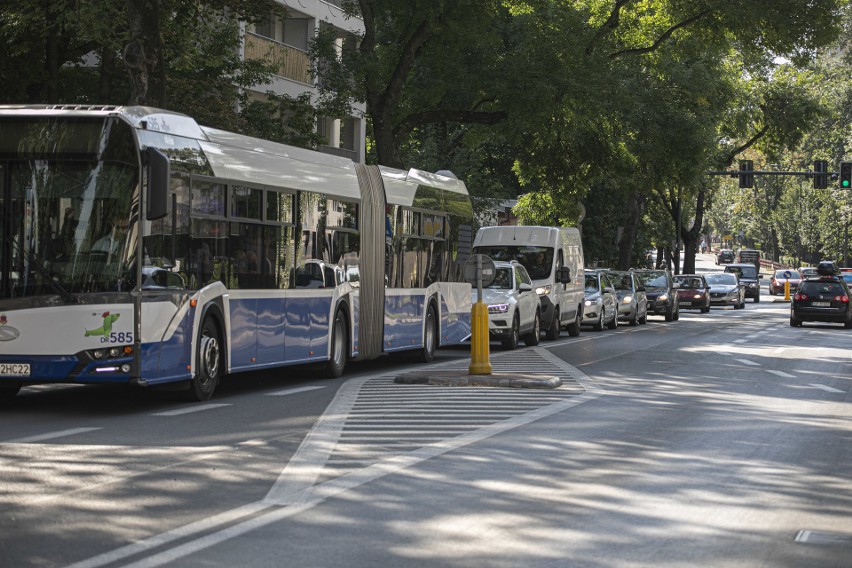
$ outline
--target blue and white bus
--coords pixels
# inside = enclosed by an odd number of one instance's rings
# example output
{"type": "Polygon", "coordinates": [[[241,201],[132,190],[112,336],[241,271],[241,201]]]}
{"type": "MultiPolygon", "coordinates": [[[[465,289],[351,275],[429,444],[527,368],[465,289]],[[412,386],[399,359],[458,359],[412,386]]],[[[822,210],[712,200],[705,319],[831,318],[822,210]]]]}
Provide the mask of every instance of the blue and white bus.
{"type": "Polygon", "coordinates": [[[348,159],[203,127],[188,116],[146,107],[53,107],[3,106],[0,115],[0,396],[14,396],[23,385],[39,383],[126,383],[144,386],[185,383],[189,400],[207,400],[224,374],[290,365],[320,363],[329,376],[340,376],[348,360],[367,359],[394,352],[411,351],[424,362],[433,359],[437,346],[461,343],[470,333],[470,285],[462,281],[462,265],[470,249],[472,209],[465,185],[453,176],[357,164],[348,159]]]}

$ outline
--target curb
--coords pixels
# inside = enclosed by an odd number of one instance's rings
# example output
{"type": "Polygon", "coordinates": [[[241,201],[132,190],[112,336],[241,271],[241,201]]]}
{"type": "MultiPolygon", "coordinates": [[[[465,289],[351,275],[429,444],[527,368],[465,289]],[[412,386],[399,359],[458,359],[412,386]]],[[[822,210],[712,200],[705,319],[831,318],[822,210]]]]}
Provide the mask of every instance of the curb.
{"type": "Polygon", "coordinates": [[[500,372],[496,372],[489,375],[471,375],[464,371],[413,371],[395,377],[394,384],[411,384],[441,386],[470,386],[512,388],[553,389],[562,385],[562,380],[555,376],[500,372]]]}

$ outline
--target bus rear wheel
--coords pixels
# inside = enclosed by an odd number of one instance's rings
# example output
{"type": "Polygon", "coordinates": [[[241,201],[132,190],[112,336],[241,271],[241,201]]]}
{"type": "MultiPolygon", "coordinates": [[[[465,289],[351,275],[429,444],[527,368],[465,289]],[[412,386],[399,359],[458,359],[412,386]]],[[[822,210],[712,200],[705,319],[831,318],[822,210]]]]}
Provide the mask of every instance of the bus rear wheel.
{"type": "Polygon", "coordinates": [[[195,374],[190,380],[188,398],[192,401],[202,401],[210,399],[223,373],[223,347],[219,330],[213,318],[205,317],[197,342],[196,365],[195,374]]]}
{"type": "Polygon", "coordinates": [[[438,341],[438,330],[434,304],[430,304],[426,316],[424,331],[424,344],[418,354],[418,360],[424,363],[428,363],[434,360],[438,341]]]}
{"type": "Polygon", "coordinates": [[[330,357],[325,367],[324,373],[327,378],[338,378],[343,374],[347,359],[347,355],[348,335],[344,312],[342,310],[338,310],[335,316],[334,323],[331,330],[330,347],[330,357]]]}

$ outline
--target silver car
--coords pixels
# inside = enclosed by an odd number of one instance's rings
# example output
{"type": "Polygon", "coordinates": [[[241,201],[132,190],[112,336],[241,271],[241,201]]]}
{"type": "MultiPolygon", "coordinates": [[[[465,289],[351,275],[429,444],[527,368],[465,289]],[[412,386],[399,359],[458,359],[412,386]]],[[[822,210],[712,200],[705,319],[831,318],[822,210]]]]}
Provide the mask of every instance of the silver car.
{"type": "MultiPolygon", "coordinates": [[[[539,343],[541,327],[541,306],[538,294],[533,290],[532,280],[523,265],[514,260],[509,262],[495,261],[496,275],[493,281],[487,286],[483,287],[482,301],[487,305],[489,324],[489,335],[491,339],[500,341],[505,349],[512,350],[517,348],[521,338],[529,347],[539,343]]],[[[472,292],[472,302],[477,303],[478,292],[475,288],[472,292]]]]}
{"type": "Polygon", "coordinates": [[[642,286],[635,274],[628,271],[617,271],[606,271],[616,293],[618,304],[618,320],[627,321],[630,326],[647,323],[647,300],[644,286],[642,286]]]}
{"type": "Polygon", "coordinates": [[[591,325],[595,331],[601,331],[605,326],[610,329],[615,329],[618,325],[618,309],[616,293],[605,271],[585,270],[585,295],[583,325],[591,325]]]}
{"type": "Polygon", "coordinates": [[[745,307],[745,288],[740,284],[736,275],[732,273],[709,273],[704,275],[705,280],[709,288],[710,301],[711,305],[734,306],[735,309],[741,309],[745,307]]]}

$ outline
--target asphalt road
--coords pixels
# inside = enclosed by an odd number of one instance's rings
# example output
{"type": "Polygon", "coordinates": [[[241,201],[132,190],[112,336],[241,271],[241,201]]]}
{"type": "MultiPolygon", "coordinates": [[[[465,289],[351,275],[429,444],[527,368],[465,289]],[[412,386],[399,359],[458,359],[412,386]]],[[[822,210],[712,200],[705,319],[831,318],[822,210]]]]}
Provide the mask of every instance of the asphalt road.
{"type": "MultiPolygon", "coordinates": [[[[306,368],[232,378],[210,403],[189,404],[127,390],[80,387],[28,388],[0,409],[0,567],[313,566],[583,566],[594,567],[685,566],[849,567],[852,562],[852,485],[850,382],[852,332],[837,325],[788,326],[788,304],[764,293],[761,304],[747,303],[746,310],[714,309],[708,314],[684,311],[678,323],[651,316],[647,325],[584,333],[512,352],[492,351],[494,369],[560,376],[562,388],[530,390],[399,385],[392,378],[413,367],[392,359],[354,366],[341,380],[319,380],[306,368]]],[[[467,369],[464,349],[441,350],[433,370],[467,369]]],[[[707,254],[699,267],[716,270],[707,254]]]]}

